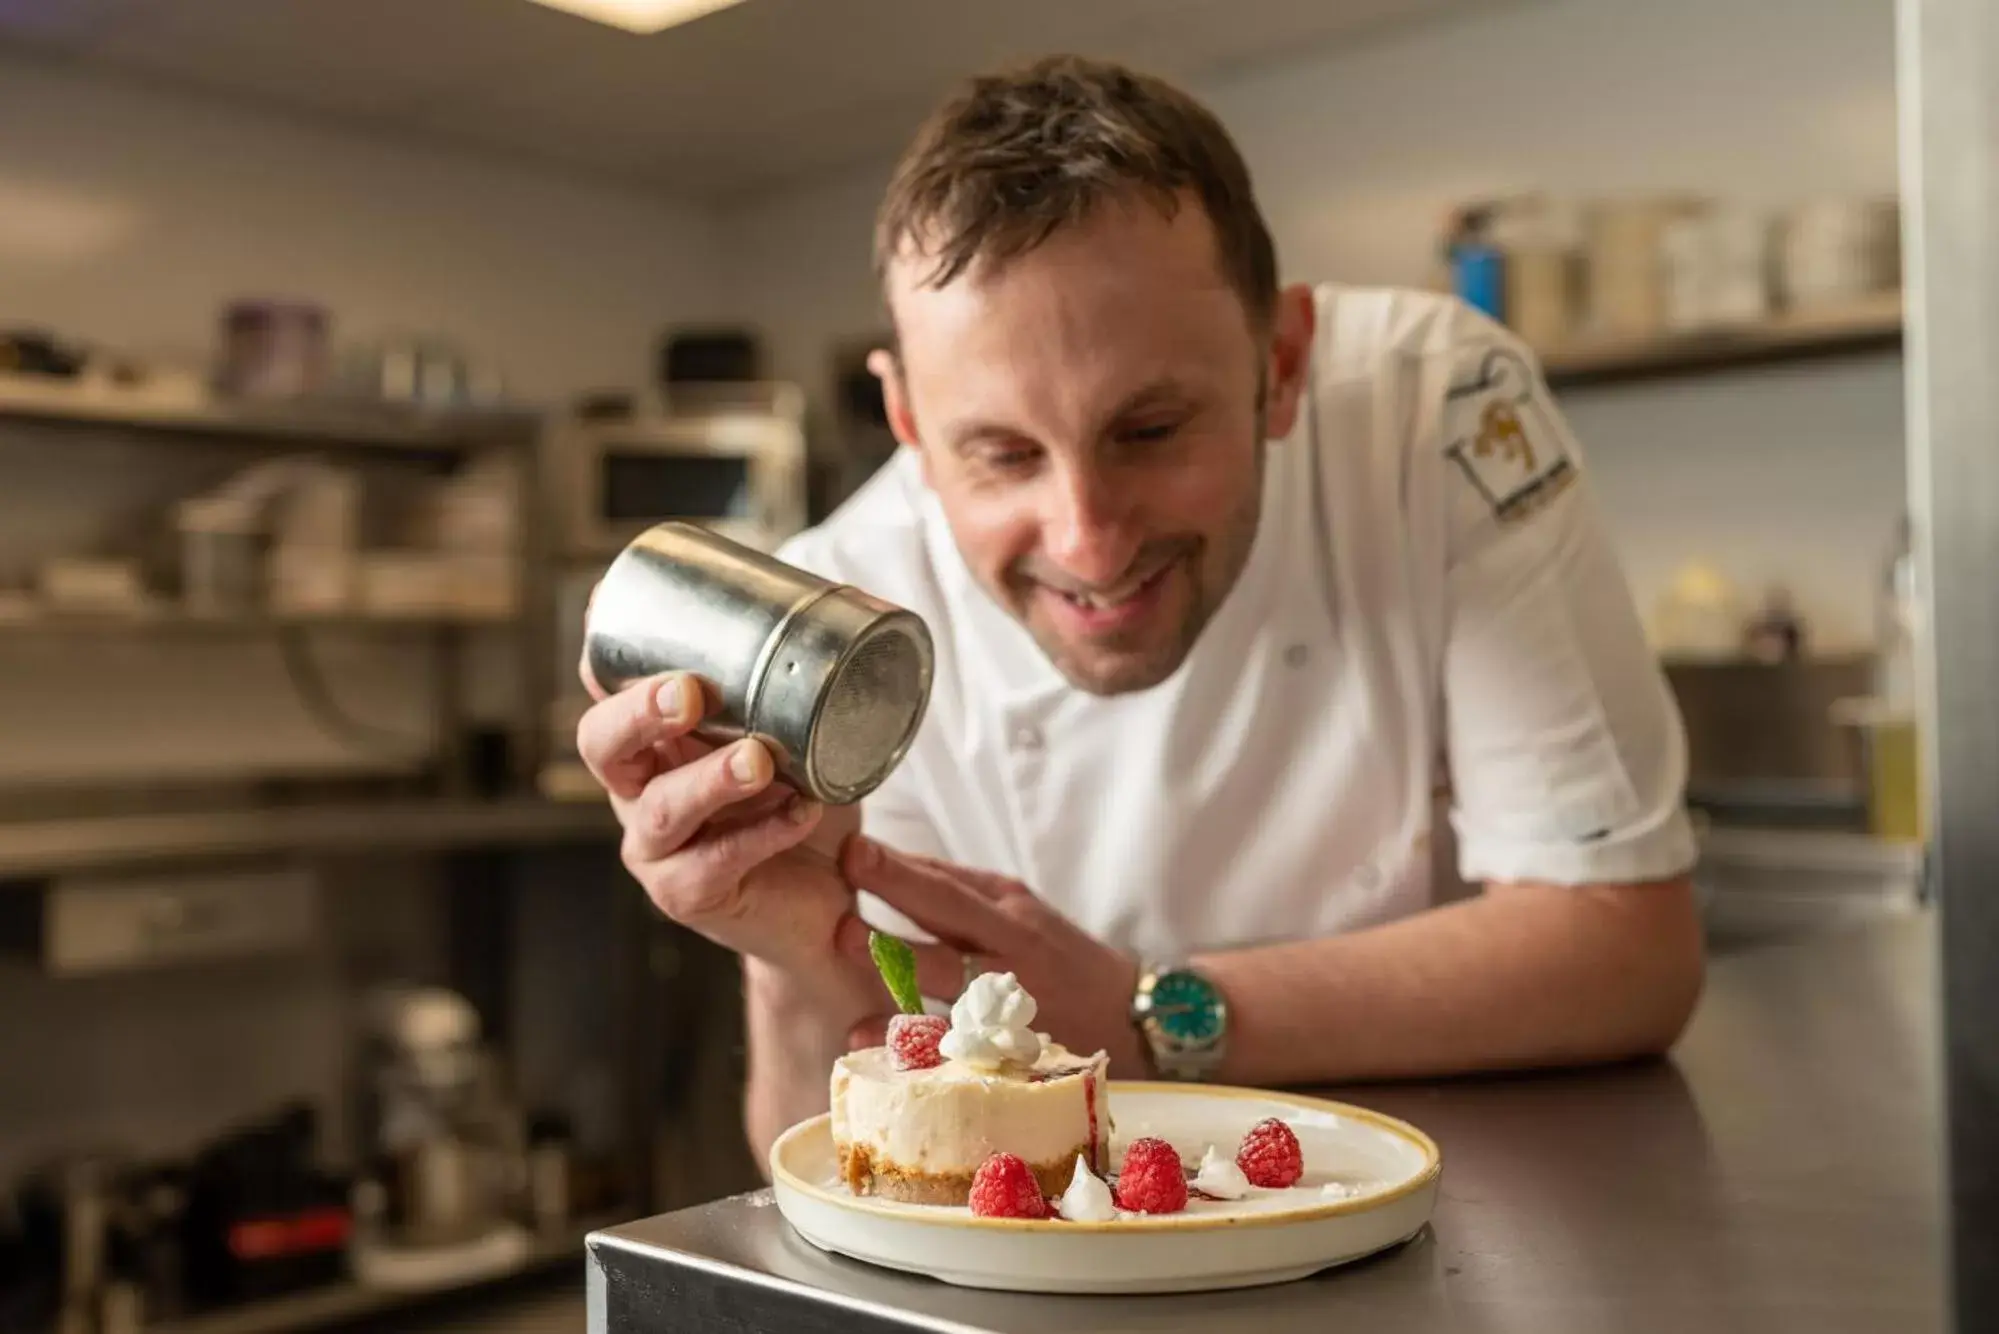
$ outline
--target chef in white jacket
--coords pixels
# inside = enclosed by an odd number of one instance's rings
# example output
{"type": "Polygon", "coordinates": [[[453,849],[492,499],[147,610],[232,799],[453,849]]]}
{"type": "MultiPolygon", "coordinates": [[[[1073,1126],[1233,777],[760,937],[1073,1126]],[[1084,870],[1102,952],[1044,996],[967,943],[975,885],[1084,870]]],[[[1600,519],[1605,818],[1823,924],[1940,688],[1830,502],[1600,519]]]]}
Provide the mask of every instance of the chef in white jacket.
{"type": "Polygon", "coordinates": [[[785,559],[917,611],[939,651],[931,709],[905,762],[858,810],[825,811],[780,787],[757,741],[712,751],[688,738],[703,696],[682,678],[653,680],[600,701],[578,739],[625,822],[625,861],[663,912],[744,954],[750,1040],[748,1128],[756,1146],[824,1104],[828,1064],[851,1044],[878,1039],[890,1007],[866,953],[870,923],[915,940],[925,994],[947,1003],[977,971],[1012,971],[1040,1005],[1036,1026],[1073,1048],[1108,1050],[1114,1073],[1261,1084],[1314,1083],[1620,1058],[1670,1046],[1690,1013],[1703,975],[1680,719],[1639,628],[1576,443],[1525,348],[1499,325],[1438,294],[1331,284],[1284,286],[1241,159],[1209,113],[1169,85],[1105,64],[1062,57],[974,82],[925,123],[888,188],[876,257],[897,340],[875,358],[901,452],[849,504],[783,550],[785,559]]]}

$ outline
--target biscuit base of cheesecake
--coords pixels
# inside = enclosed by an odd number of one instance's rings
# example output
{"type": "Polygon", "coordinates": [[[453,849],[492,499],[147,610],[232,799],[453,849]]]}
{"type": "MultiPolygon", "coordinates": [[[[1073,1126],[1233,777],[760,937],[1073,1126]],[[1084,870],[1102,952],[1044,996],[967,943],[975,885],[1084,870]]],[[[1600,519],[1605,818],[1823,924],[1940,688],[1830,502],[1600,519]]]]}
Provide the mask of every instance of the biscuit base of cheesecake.
{"type": "MultiPolygon", "coordinates": [[[[866,1145],[837,1145],[841,1178],[855,1196],[869,1196],[904,1203],[951,1206],[966,1206],[975,1173],[928,1173],[876,1160],[866,1145]]],[[[1090,1161],[1091,1144],[1083,1140],[1055,1162],[1027,1164],[1045,1196],[1060,1196],[1071,1182],[1077,1157],[1090,1161]]]]}

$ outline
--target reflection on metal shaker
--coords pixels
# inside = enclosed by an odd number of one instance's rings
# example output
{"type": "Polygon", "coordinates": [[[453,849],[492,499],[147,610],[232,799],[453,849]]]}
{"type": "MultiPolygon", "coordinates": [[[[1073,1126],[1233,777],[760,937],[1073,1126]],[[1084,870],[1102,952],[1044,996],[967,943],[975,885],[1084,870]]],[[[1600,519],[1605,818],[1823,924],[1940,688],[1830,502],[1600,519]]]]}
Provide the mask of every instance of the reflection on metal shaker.
{"type": "Polygon", "coordinates": [[[696,734],[716,744],[753,734],[770,745],[780,773],[807,795],[832,804],[855,803],[880,784],[904,758],[927,708],[934,666],[930,632],[918,616],[851,587],[829,582],[694,525],[670,521],[641,534],[608,568],[586,617],[585,656],[600,686],[610,691],[663,671],[686,671],[703,679],[720,701],[696,734]]]}

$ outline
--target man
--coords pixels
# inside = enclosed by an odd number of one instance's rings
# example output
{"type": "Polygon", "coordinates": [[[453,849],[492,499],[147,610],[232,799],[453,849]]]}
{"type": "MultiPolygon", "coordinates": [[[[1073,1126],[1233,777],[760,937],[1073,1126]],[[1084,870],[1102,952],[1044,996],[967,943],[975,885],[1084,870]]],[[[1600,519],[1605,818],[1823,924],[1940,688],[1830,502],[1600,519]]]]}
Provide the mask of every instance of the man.
{"type": "Polygon", "coordinates": [[[1073,1048],[1108,1050],[1114,1071],[1259,1084],[1315,1083],[1622,1058],[1669,1047],[1697,998],[1702,970],[1679,716],[1642,636],[1573,443],[1524,348],[1500,327],[1440,295],[1336,286],[1283,287],[1243,162],[1218,123],[1178,90],[1114,67],[1065,57],[973,83],[925,124],[896,172],[879,217],[876,260],[897,343],[874,358],[901,453],[836,515],[783,550],[786,559],[916,610],[938,640],[931,710],[904,764],[858,811],[825,811],[774,786],[770,756],[753,740],[713,753],[687,737],[705,696],[682,678],[647,683],[600,702],[582,722],[579,748],[611,793],[625,828],[624,860],[663,912],[743,954],[750,1043],[746,1124],[759,1152],[787,1125],[824,1108],[829,1063],[851,1044],[878,1039],[890,1005],[868,959],[866,918],[916,938],[924,994],[947,1003],[978,970],[1012,970],[1040,1003],[1038,1026],[1073,1048]],[[1454,834],[1459,871],[1479,892],[1450,901],[1436,864],[1454,834]]]}

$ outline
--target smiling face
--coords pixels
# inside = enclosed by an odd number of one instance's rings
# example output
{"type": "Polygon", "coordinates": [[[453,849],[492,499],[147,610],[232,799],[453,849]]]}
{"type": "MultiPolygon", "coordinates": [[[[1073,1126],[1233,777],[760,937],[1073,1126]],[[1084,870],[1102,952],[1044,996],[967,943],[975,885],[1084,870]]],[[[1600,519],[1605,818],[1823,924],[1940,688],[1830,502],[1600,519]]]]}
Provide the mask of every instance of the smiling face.
{"type": "Polygon", "coordinates": [[[1186,198],[1170,214],[1147,200],[1114,200],[1002,265],[978,265],[941,286],[926,286],[922,256],[899,257],[888,266],[887,287],[902,353],[884,378],[891,422],[901,440],[915,448],[968,567],[996,602],[1023,624],[1058,670],[1075,686],[1100,695],[1146,689],[1171,677],[1244,569],[1257,529],[1266,438],[1289,433],[1312,333],[1309,293],[1283,292],[1270,329],[1259,329],[1219,264],[1215,234],[1198,202],[1186,198]]]}

